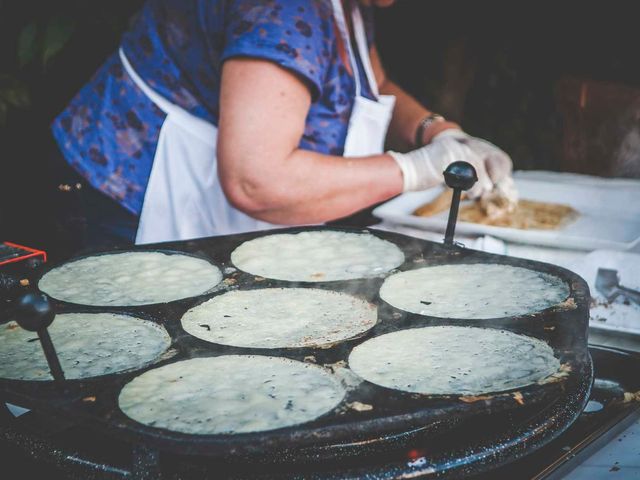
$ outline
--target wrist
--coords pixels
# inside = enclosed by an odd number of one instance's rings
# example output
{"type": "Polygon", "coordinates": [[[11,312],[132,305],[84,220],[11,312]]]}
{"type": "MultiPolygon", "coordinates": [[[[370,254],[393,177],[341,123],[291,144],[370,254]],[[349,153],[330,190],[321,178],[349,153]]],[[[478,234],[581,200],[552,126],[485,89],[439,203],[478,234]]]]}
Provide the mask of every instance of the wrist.
{"type": "Polygon", "coordinates": [[[417,182],[415,169],[407,155],[397,152],[387,150],[386,155],[392,158],[395,162],[401,173],[402,179],[402,192],[412,191],[414,184],[417,182]]]}
{"type": "Polygon", "coordinates": [[[414,135],[413,146],[414,149],[420,148],[421,146],[425,145],[424,139],[426,131],[431,129],[435,125],[439,123],[445,122],[444,117],[436,113],[432,112],[426,116],[421,119],[416,127],[414,135]]]}
{"type": "Polygon", "coordinates": [[[452,129],[461,130],[461,127],[457,123],[449,121],[443,119],[443,121],[435,122],[423,131],[422,138],[422,145],[425,145],[431,142],[435,136],[444,131],[452,129]]]}
{"type": "MultiPolygon", "coordinates": [[[[425,189],[435,185],[443,181],[442,168],[439,167],[439,163],[433,158],[433,153],[437,154],[439,152],[432,152],[433,146],[425,146],[425,147],[405,153],[400,153],[392,151],[387,151],[386,154],[393,158],[397,164],[402,174],[403,186],[403,192],[417,191],[425,189]]],[[[437,151],[438,145],[435,145],[437,151]]]]}

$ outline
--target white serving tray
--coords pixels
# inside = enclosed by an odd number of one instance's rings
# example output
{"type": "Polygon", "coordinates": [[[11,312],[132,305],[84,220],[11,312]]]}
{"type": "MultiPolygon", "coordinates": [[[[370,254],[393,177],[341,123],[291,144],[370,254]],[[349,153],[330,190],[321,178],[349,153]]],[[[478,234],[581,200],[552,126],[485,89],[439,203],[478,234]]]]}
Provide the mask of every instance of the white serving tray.
{"type": "Polygon", "coordinates": [[[640,306],[629,302],[624,302],[621,296],[612,302],[607,302],[603,295],[598,292],[595,286],[596,275],[598,268],[608,268],[617,270],[620,278],[620,283],[624,286],[636,290],[640,290],[640,254],[625,252],[601,250],[596,250],[578,260],[570,267],[572,271],[583,277],[589,285],[591,296],[594,301],[590,311],[590,328],[636,335],[640,335],[640,306]]]}
{"type": "MultiPolygon", "coordinates": [[[[605,249],[626,250],[640,245],[640,182],[635,180],[609,179],[579,175],[548,172],[516,172],[514,179],[521,198],[569,205],[580,213],[577,219],[558,230],[525,230],[476,224],[458,221],[456,232],[465,235],[489,235],[513,242],[585,250],[605,249]]],[[[438,186],[425,191],[403,194],[375,208],[373,214],[381,219],[403,225],[408,225],[428,230],[443,232],[446,227],[448,211],[429,217],[419,217],[411,214],[416,208],[436,198],[441,192],[443,187],[438,186]]]]}

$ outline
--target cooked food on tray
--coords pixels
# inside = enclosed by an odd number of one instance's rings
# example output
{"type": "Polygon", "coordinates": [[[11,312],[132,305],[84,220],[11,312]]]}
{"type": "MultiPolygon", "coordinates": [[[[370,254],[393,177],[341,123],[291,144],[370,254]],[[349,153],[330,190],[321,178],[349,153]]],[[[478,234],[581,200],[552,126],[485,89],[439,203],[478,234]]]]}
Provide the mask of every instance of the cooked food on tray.
{"type": "MultiPolygon", "coordinates": [[[[152,322],[126,315],[107,313],[69,313],[57,315],[54,321],[48,329],[66,378],[71,379],[80,379],[121,372],[146,366],[155,360],[168,349],[171,343],[171,338],[163,327],[152,322]]],[[[36,333],[22,329],[14,321],[0,326],[0,378],[23,380],[52,380],[48,365],[36,333]]]]}
{"type": "Polygon", "coordinates": [[[150,426],[190,434],[227,434],[266,431],[290,426],[312,421],[335,408],[342,400],[345,394],[344,386],[329,372],[318,366],[278,357],[233,355],[218,357],[198,358],[177,362],[148,371],[134,379],[123,388],[119,397],[119,408],[134,421],[150,426]]]}
{"type": "Polygon", "coordinates": [[[374,384],[393,389],[422,394],[443,395],[476,395],[504,391],[528,386],[542,380],[558,371],[560,363],[547,343],[538,339],[503,330],[468,327],[446,326],[436,326],[402,330],[372,338],[354,348],[348,359],[350,368],[360,377],[374,384]]]}
{"type": "Polygon", "coordinates": [[[318,289],[304,288],[267,288],[242,291],[232,291],[215,297],[189,310],[182,318],[182,325],[185,331],[199,338],[213,343],[250,348],[287,348],[324,346],[355,337],[371,329],[377,322],[377,309],[374,305],[348,294],[318,289]]]}
{"type": "Polygon", "coordinates": [[[188,255],[138,251],[96,255],[72,261],[50,271],[41,278],[38,285],[41,291],[59,300],[78,304],[98,306],[132,306],[168,302],[198,295],[206,292],[216,286],[222,279],[222,272],[208,261],[188,255]]]}
{"type": "MultiPolygon", "coordinates": [[[[461,204],[459,214],[460,221],[512,228],[523,229],[536,229],[549,230],[558,229],[577,218],[578,212],[570,206],[561,204],[521,199],[512,207],[507,203],[502,201],[503,197],[484,197],[475,201],[469,201],[461,204]]],[[[448,210],[451,203],[452,189],[445,189],[437,198],[415,210],[414,215],[426,217],[435,215],[448,210]]]]}
{"type": "Polygon", "coordinates": [[[566,300],[569,294],[569,288],[566,282],[556,276],[529,269],[507,265],[476,263],[432,266],[403,272],[392,275],[386,279],[380,290],[381,299],[401,310],[422,315],[450,318],[473,319],[484,319],[531,314],[556,305],[566,300]]]}
{"type": "Polygon", "coordinates": [[[392,243],[367,233],[355,233],[327,230],[317,230],[291,234],[276,234],[264,236],[243,243],[231,255],[232,263],[245,272],[268,278],[287,281],[319,282],[356,279],[377,276],[396,268],[404,262],[404,253],[392,243]]]}

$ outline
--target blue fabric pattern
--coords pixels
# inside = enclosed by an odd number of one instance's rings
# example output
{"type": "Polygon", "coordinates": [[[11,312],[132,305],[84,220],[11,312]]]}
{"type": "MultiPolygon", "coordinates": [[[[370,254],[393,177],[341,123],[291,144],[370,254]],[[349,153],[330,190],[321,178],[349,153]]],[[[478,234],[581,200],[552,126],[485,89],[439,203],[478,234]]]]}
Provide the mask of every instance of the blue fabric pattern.
{"type": "MultiPolygon", "coordinates": [[[[222,64],[227,58],[250,57],[271,61],[293,72],[307,84],[312,94],[312,101],[300,147],[317,152],[342,155],[355,92],[355,82],[334,20],[331,0],[151,0],[146,3],[122,41],[123,51],[140,77],[159,94],[198,117],[217,125],[219,112],[219,89],[222,64]]],[[[52,130],[62,152],[69,163],[95,187],[135,214],[140,215],[160,130],[166,115],[146,98],[125,72],[116,51],[53,122],[52,130]]],[[[371,11],[363,8],[369,43],[373,41],[371,11]]],[[[359,70],[364,95],[373,98],[360,65],[359,70]]]]}

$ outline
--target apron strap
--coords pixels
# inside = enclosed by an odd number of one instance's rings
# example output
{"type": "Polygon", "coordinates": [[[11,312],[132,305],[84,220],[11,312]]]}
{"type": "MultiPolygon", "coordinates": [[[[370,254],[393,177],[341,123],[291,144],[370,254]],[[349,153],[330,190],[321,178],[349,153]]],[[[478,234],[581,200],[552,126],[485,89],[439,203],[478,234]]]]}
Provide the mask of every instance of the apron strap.
{"type": "Polygon", "coordinates": [[[214,146],[216,145],[217,129],[214,125],[201,118],[197,117],[179,106],[174,104],[152,89],[138,74],[131,65],[122,48],[120,48],[119,53],[120,59],[126,71],[134,83],[146,96],[153,103],[167,115],[167,118],[171,117],[172,121],[178,124],[185,129],[205,142],[214,146]]]}
{"type": "Polygon", "coordinates": [[[138,75],[131,65],[122,48],[119,48],[119,57],[126,71],[133,81],[152,102],[166,114],[168,115],[175,110],[175,106],[148,86],[146,82],[138,75]]]}
{"type": "Polygon", "coordinates": [[[367,41],[363,18],[359,7],[354,4],[352,13],[354,30],[357,45],[361,61],[371,90],[375,98],[379,98],[379,93],[378,86],[370,59],[370,54],[367,41]]]}
{"type": "MultiPolygon", "coordinates": [[[[370,60],[363,20],[358,6],[353,4],[351,13],[353,24],[355,39],[360,57],[370,89],[376,98],[379,96],[377,84],[370,60]]],[[[337,25],[348,53],[356,85],[356,96],[361,96],[361,91],[360,70],[352,46],[345,14],[341,0],[332,0],[335,21],[337,25]]]]}

